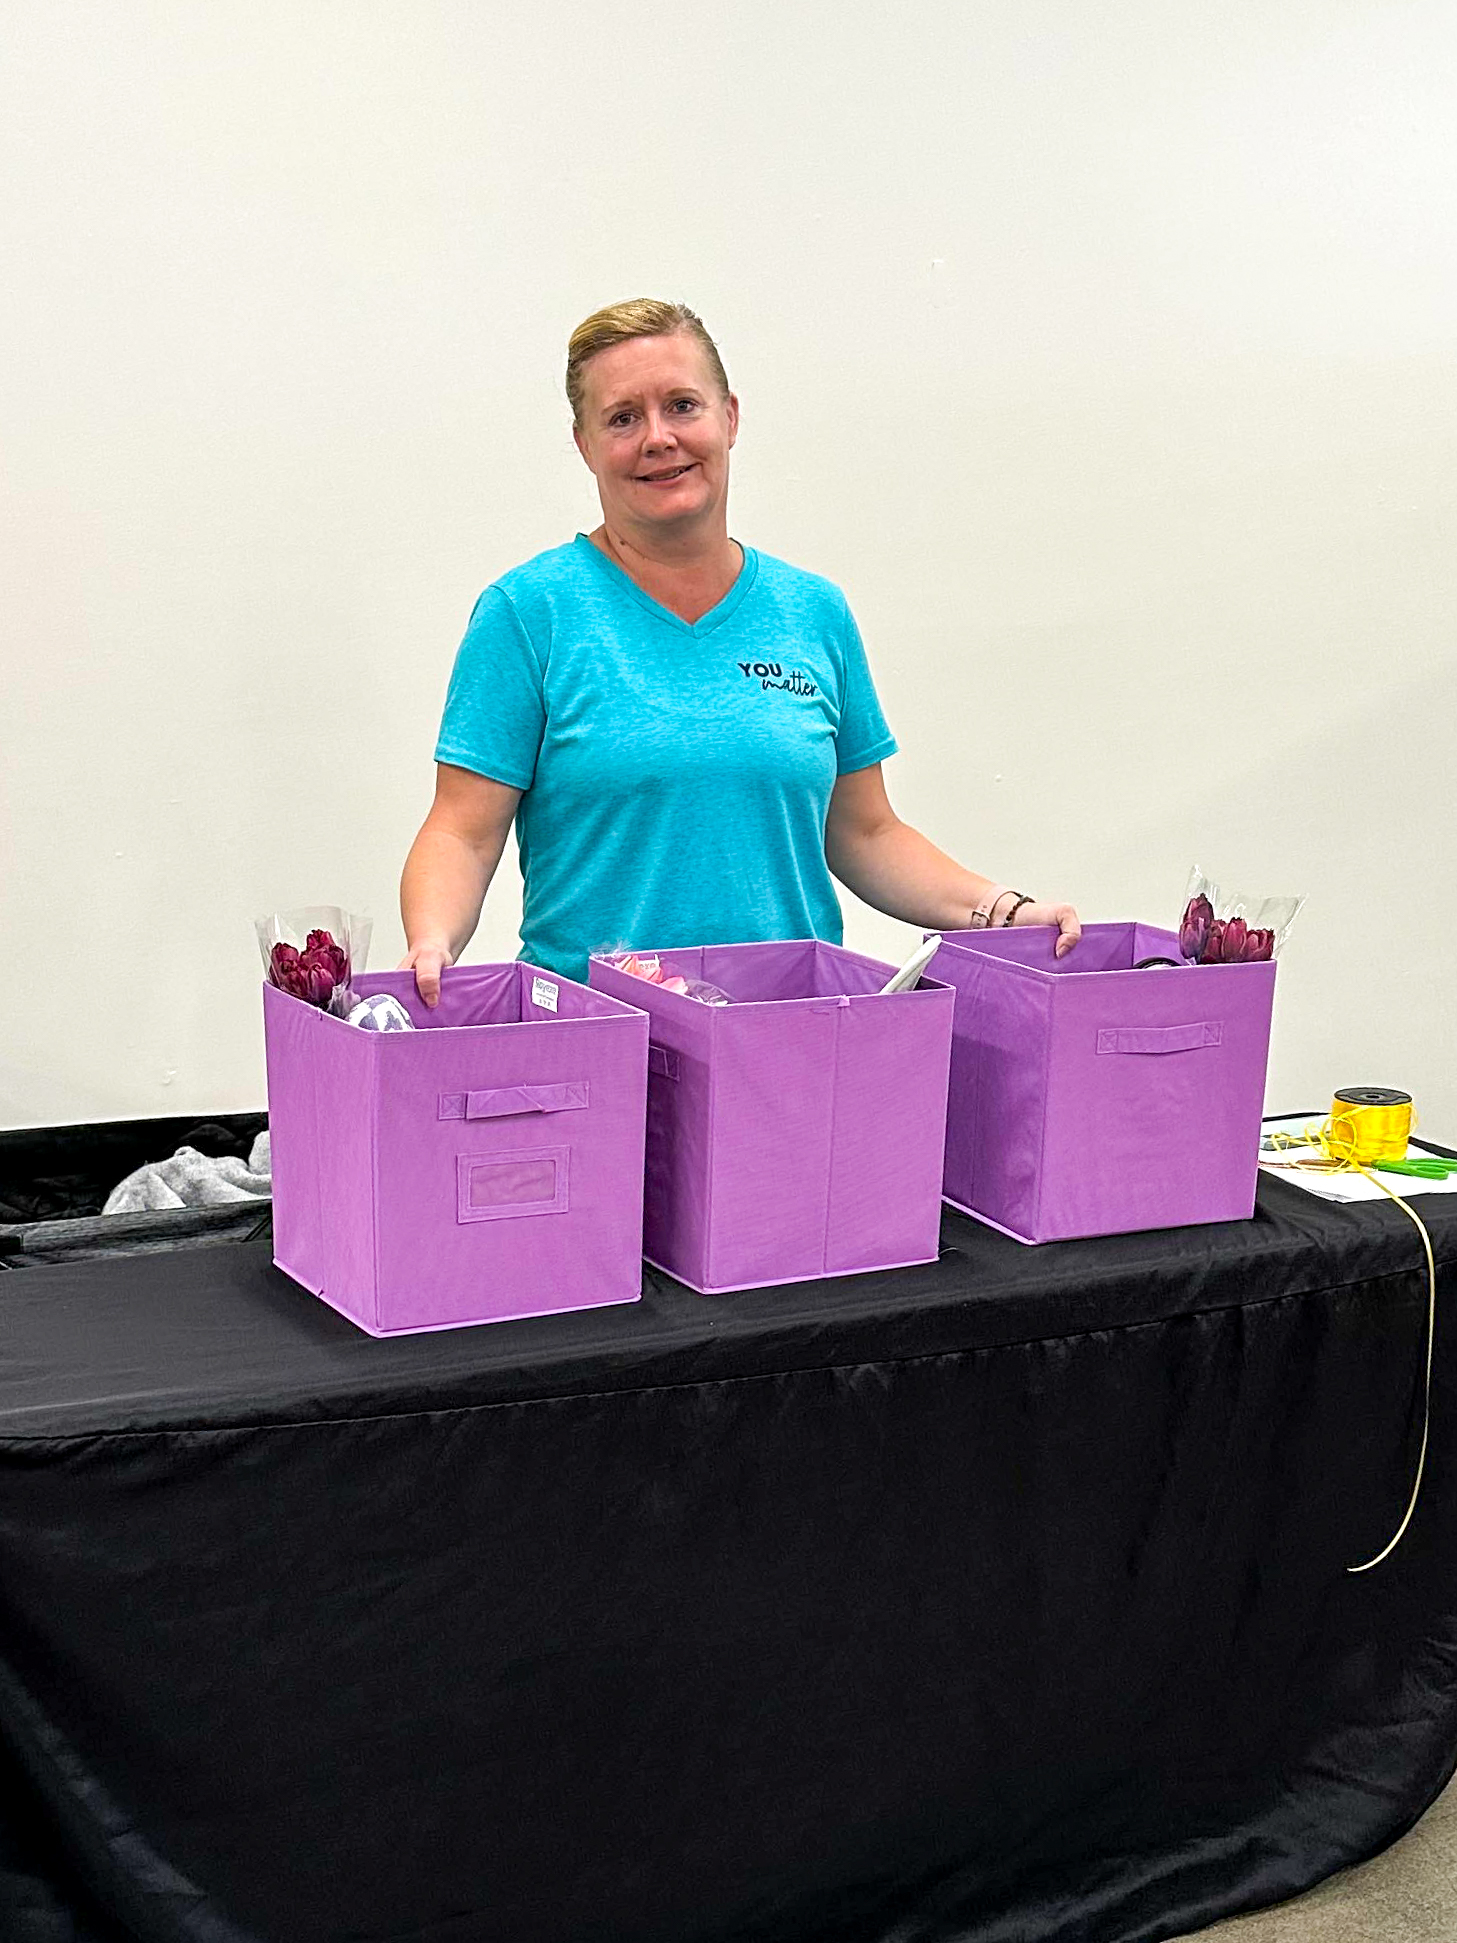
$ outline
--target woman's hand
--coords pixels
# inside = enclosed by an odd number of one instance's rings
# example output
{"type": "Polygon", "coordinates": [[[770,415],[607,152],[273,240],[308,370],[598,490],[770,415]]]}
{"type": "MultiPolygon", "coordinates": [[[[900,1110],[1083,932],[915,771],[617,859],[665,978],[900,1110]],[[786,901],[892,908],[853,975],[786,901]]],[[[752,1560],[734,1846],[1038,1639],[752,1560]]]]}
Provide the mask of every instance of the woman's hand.
{"type": "Polygon", "coordinates": [[[411,949],[400,963],[398,969],[414,971],[419,995],[426,1006],[433,1009],[439,1002],[441,974],[443,968],[454,963],[454,955],[446,948],[439,945],[421,944],[411,949]]]}
{"type": "Polygon", "coordinates": [[[1054,945],[1055,958],[1061,959],[1074,949],[1081,936],[1081,926],[1076,910],[1069,904],[1053,904],[1033,901],[1020,905],[1013,919],[1013,928],[1032,926],[1056,926],[1060,934],[1054,945]]]}

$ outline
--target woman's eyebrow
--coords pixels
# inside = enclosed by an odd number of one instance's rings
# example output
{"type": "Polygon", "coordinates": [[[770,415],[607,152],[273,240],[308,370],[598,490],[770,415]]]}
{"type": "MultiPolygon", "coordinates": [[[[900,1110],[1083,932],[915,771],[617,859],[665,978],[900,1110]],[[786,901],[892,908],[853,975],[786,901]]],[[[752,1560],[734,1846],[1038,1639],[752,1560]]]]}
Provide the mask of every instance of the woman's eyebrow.
{"type": "MultiPolygon", "coordinates": [[[[605,418],[610,417],[620,410],[638,405],[641,401],[637,395],[622,396],[601,406],[601,415],[605,418]]],[[[665,387],[663,396],[668,398],[689,397],[701,400],[705,395],[699,387],[691,384],[665,387]]]]}

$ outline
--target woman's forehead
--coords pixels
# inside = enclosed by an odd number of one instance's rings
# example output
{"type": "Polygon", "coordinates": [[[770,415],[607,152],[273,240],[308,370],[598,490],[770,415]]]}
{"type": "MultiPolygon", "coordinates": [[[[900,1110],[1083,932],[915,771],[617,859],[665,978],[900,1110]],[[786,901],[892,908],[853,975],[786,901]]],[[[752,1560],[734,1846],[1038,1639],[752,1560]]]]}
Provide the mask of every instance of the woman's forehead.
{"type": "Polygon", "coordinates": [[[607,409],[619,403],[628,403],[646,393],[670,389],[692,389],[709,395],[716,389],[705,353],[694,337],[682,331],[669,335],[634,338],[600,352],[587,363],[585,374],[591,398],[596,409],[607,409]]]}

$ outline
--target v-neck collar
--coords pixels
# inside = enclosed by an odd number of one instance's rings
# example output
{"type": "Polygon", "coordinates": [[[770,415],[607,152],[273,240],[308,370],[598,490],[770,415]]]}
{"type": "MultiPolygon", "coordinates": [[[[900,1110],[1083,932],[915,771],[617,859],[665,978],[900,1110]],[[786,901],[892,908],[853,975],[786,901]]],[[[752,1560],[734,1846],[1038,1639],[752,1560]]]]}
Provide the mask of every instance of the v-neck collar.
{"type": "Polygon", "coordinates": [[[743,558],[738,575],[722,599],[695,622],[688,622],[651,596],[622,568],[605,554],[585,533],[576,534],[576,545],[585,548],[606,574],[646,610],[672,628],[695,638],[701,638],[713,632],[731,617],[748,593],[756,577],[758,560],[755,550],[740,542],[743,558]]]}

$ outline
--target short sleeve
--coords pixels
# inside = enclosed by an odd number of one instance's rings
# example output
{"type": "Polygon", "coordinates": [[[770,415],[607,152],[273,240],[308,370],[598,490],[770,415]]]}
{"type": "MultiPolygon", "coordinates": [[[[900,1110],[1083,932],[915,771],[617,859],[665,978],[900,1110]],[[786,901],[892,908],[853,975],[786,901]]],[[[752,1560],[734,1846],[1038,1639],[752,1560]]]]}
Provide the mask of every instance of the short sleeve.
{"type": "Polygon", "coordinates": [[[456,656],[435,753],[435,760],[468,769],[523,791],[531,787],[545,727],[545,705],[541,664],[511,600],[498,586],[486,589],[477,603],[456,656]]]}
{"type": "Polygon", "coordinates": [[[840,718],[836,739],[837,773],[841,775],[872,766],[896,753],[898,747],[879,704],[860,632],[847,603],[843,604],[844,677],[840,718]]]}

